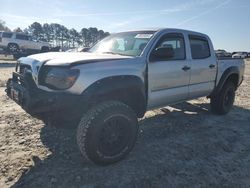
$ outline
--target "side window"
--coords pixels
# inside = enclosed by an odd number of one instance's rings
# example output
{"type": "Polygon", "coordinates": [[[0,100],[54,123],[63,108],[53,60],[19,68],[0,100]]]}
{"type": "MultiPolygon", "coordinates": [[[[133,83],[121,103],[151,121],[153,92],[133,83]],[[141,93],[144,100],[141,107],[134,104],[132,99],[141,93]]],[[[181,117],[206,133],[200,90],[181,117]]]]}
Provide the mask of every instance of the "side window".
{"type": "Polygon", "coordinates": [[[211,54],[210,51],[209,45],[207,39],[203,37],[195,36],[189,36],[191,52],[193,60],[194,59],[204,59],[210,57],[211,54]]]}
{"type": "Polygon", "coordinates": [[[2,34],[2,38],[11,38],[12,37],[12,33],[4,32],[2,34]]]}
{"type": "Polygon", "coordinates": [[[17,34],[16,35],[16,39],[23,40],[29,40],[29,37],[27,35],[17,34]]]}
{"type": "Polygon", "coordinates": [[[159,48],[167,48],[171,49],[172,52],[173,50],[173,57],[169,58],[156,58],[151,55],[150,58],[150,60],[157,61],[177,60],[183,60],[186,58],[185,45],[184,38],[182,34],[166,34],[160,39],[154,48],[154,50],[153,51],[158,49],[159,48]]]}

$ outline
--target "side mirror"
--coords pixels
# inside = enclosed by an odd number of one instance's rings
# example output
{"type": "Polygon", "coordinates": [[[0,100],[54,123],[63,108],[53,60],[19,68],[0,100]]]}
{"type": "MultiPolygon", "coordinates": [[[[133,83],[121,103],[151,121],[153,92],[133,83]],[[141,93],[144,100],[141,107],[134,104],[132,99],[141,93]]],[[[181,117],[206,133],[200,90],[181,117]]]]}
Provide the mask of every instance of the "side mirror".
{"type": "Polygon", "coordinates": [[[172,47],[158,47],[160,48],[156,48],[153,52],[154,57],[157,58],[164,59],[173,58],[174,56],[174,51],[172,47]]]}

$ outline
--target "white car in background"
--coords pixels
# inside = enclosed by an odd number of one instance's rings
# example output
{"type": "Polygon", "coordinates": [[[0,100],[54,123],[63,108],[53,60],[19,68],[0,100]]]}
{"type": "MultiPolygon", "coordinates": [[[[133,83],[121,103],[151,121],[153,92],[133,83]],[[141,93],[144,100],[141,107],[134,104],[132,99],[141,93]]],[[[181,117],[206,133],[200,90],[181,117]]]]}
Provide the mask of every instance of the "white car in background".
{"type": "Polygon", "coordinates": [[[246,52],[239,52],[235,53],[233,56],[232,54],[232,58],[242,58],[243,59],[248,57],[248,53],[246,52]]]}
{"type": "Polygon", "coordinates": [[[231,58],[232,56],[232,54],[231,53],[224,50],[215,50],[216,56],[219,58],[231,58]]]}
{"type": "Polygon", "coordinates": [[[31,36],[24,33],[8,32],[0,32],[0,48],[2,48],[7,51],[13,53],[17,53],[25,51],[25,52],[29,51],[36,52],[45,52],[49,51],[50,47],[49,43],[47,42],[39,41],[32,39],[32,37],[31,36]]]}

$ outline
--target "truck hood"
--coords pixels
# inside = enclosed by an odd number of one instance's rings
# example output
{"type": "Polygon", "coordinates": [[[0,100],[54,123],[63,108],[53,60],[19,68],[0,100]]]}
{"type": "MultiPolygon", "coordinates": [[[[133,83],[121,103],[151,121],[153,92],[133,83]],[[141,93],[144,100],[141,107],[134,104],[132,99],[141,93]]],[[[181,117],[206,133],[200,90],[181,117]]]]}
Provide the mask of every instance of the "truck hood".
{"type": "Polygon", "coordinates": [[[59,66],[65,66],[75,64],[80,64],[94,62],[107,61],[114,60],[118,60],[131,58],[133,57],[117,55],[109,54],[87,53],[89,52],[75,52],[77,53],[69,52],[50,52],[48,53],[44,53],[28,56],[29,59],[32,59],[41,62],[45,62],[46,65],[59,66]]]}

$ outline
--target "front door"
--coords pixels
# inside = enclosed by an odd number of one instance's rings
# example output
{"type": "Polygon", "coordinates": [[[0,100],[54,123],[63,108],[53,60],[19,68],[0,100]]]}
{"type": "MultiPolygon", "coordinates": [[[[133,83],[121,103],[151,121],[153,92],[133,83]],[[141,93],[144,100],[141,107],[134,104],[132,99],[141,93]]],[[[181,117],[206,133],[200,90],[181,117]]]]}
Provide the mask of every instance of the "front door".
{"type": "Polygon", "coordinates": [[[178,33],[170,33],[162,36],[159,40],[156,45],[153,49],[150,55],[148,66],[148,109],[151,109],[161,107],[167,105],[171,103],[179,102],[187,99],[188,95],[188,90],[190,75],[190,65],[187,63],[190,62],[186,60],[185,41],[183,35],[178,33]],[[173,52],[173,57],[169,58],[161,59],[163,58],[154,57],[153,51],[159,47],[163,47],[172,48],[173,52]]]}

